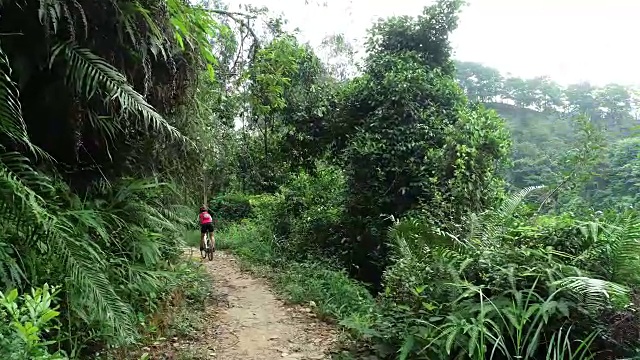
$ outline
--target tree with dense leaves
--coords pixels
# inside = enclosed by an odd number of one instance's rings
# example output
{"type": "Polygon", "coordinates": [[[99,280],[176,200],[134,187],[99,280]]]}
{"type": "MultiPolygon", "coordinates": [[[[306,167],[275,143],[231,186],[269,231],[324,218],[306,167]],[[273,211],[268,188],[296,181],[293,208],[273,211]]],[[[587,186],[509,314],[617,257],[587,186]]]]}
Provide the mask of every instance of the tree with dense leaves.
{"type": "Polygon", "coordinates": [[[340,128],[333,136],[344,148],[348,190],[347,202],[349,250],[345,260],[354,268],[362,279],[377,285],[386,262],[385,234],[390,222],[383,217],[399,217],[420,207],[428,208],[434,223],[449,219],[458,219],[468,212],[487,207],[500,192],[501,180],[494,175],[508,151],[509,141],[501,119],[479,105],[470,106],[453,78],[453,64],[449,57],[451,51],[447,36],[456,27],[457,15],[461,3],[457,1],[442,1],[425,9],[422,16],[392,18],[378,23],[373,27],[368,44],[369,56],[366,61],[363,75],[353,80],[344,95],[340,128]]]}
{"type": "Polygon", "coordinates": [[[465,90],[465,92],[470,99],[475,101],[486,102],[498,101],[498,97],[502,95],[503,89],[502,90],[503,81],[502,76],[498,70],[488,67],[482,66],[481,64],[469,62],[456,62],[456,75],[461,87],[465,90]]]}

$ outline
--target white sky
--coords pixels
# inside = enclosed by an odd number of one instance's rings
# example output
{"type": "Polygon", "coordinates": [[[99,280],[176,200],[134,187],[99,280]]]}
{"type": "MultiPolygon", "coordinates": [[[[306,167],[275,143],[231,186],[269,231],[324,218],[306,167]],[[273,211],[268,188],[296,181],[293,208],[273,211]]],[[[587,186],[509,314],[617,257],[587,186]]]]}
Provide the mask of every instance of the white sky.
{"type": "MultiPolygon", "coordinates": [[[[464,8],[459,24],[451,39],[455,50],[455,59],[479,62],[515,76],[528,77],[546,75],[563,84],[573,83],[585,80],[601,85],[612,82],[629,85],[640,85],[640,0],[469,0],[470,5],[464,8]]],[[[275,12],[283,12],[292,27],[300,27],[302,40],[317,46],[326,34],[344,33],[348,39],[362,40],[374,18],[396,15],[417,15],[430,0],[311,0],[307,6],[304,0],[240,0],[244,2],[267,7],[275,12]],[[318,6],[317,2],[325,2],[327,6],[318,6]]]]}

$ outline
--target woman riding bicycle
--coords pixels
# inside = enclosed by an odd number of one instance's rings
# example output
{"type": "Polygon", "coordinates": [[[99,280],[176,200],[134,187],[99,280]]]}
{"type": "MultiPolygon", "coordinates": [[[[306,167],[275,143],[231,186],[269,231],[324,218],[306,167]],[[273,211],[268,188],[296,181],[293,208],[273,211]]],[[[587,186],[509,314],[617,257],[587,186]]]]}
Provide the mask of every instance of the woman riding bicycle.
{"type": "Polygon", "coordinates": [[[202,206],[200,209],[199,219],[201,232],[201,241],[200,246],[201,252],[205,247],[205,242],[206,234],[209,233],[210,235],[212,246],[212,250],[215,251],[215,241],[213,233],[214,229],[213,224],[213,219],[211,215],[208,211],[206,207],[202,206]]]}

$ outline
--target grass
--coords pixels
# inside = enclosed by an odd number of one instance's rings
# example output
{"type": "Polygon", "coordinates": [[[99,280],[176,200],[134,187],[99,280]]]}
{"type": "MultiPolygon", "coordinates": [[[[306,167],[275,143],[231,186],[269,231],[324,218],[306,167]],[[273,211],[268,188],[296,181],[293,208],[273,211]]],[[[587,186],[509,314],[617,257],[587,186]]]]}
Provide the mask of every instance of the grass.
{"type": "Polygon", "coordinates": [[[331,267],[323,261],[299,262],[288,261],[279,251],[278,246],[268,227],[249,221],[244,221],[240,224],[232,225],[217,235],[218,248],[229,250],[240,259],[240,265],[254,273],[268,278],[276,291],[287,301],[294,304],[303,304],[311,308],[321,318],[339,323],[353,335],[360,337],[365,336],[374,320],[374,312],[375,300],[362,284],[352,279],[343,271],[331,267]]]}
{"type": "MultiPolygon", "coordinates": [[[[171,346],[167,339],[176,338],[190,340],[194,339],[196,334],[207,325],[202,318],[201,314],[215,295],[210,276],[198,261],[186,258],[173,268],[170,279],[170,291],[164,295],[153,313],[148,315],[139,314],[138,324],[142,330],[143,338],[134,346],[112,349],[96,357],[96,359],[112,360],[127,359],[144,359],[143,353],[148,352],[149,346],[159,351],[171,346]]],[[[187,348],[178,355],[186,359],[200,359],[189,354],[187,348]]],[[[198,232],[189,232],[186,236],[187,244],[193,238],[197,240],[198,232]]]]}
{"type": "Polygon", "coordinates": [[[185,235],[185,242],[187,246],[192,247],[199,248],[200,244],[200,231],[198,230],[190,230],[192,231],[187,231],[185,235]]]}

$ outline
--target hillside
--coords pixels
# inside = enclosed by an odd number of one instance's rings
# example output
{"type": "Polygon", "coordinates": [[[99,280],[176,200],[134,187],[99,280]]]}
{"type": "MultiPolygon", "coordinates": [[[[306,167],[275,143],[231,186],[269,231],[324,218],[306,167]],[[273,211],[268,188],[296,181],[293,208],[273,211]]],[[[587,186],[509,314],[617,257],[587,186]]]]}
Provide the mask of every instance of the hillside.
{"type": "Polygon", "coordinates": [[[456,78],[469,98],[495,110],[506,122],[512,136],[511,166],[506,170],[506,177],[510,185],[515,188],[540,185],[555,186],[563,184],[565,193],[570,188],[579,194],[586,207],[601,207],[603,203],[622,206],[635,205],[634,199],[638,181],[633,179],[631,175],[639,162],[634,130],[640,123],[637,119],[638,99],[633,89],[615,84],[599,87],[584,83],[562,87],[546,77],[537,77],[532,79],[504,78],[497,70],[473,62],[457,62],[456,78]],[[622,152],[618,150],[622,147],[628,150],[622,152]],[[573,179],[566,185],[568,177],[573,179]]]}

